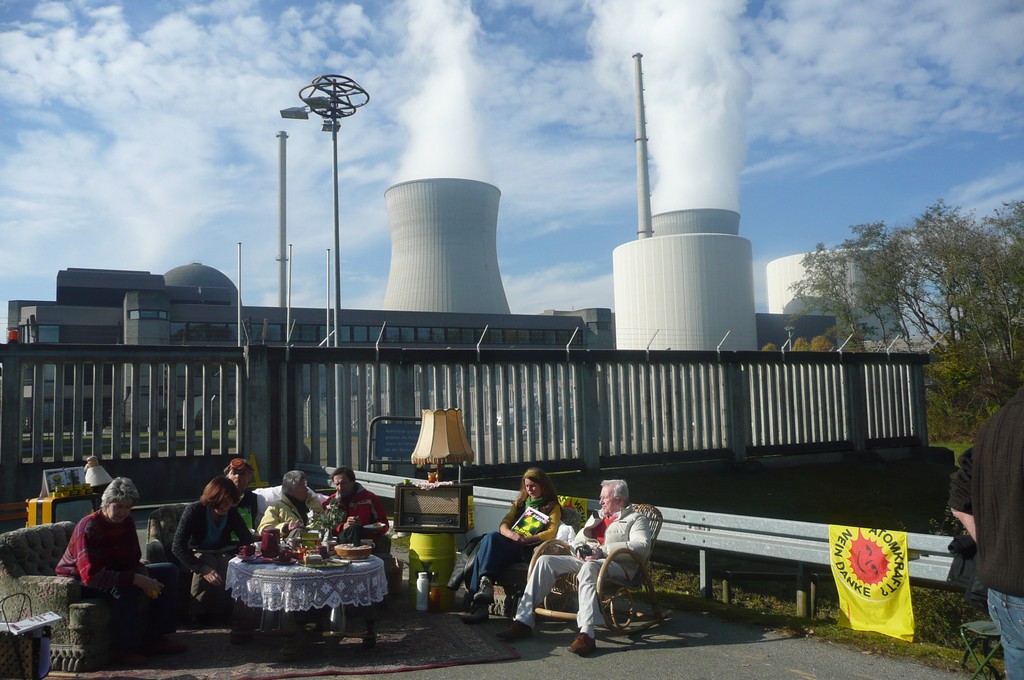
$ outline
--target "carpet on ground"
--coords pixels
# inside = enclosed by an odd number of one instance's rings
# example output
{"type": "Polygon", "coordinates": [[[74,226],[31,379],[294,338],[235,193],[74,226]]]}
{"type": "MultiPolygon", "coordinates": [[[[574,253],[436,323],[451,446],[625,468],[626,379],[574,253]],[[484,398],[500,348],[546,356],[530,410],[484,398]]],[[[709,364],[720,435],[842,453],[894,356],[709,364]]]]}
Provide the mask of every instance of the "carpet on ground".
{"type": "MultiPolygon", "coordinates": [[[[484,628],[462,625],[455,613],[427,614],[396,610],[392,608],[383,612],[377,623],[377,641],[374,647],[365,648],[358,639],[324,637],[317,634],[299,633],[296,639],[297,655],[287,659],[280,652],[285,639],[273,633],[257,633],[249,644],[230,645],[228,629],[185,630],[176,634],[173,639],[186,643],[190,648],[182,654],[149,657],[142,667],[128,669],[115,666],[90,673],[51,673],[51,677],[91,680],[194,680],[218,678],[234,680],[273,680],[337,675],[393,673],[449,666],[484,663],[519,659],[518,653],[498,640],[484,628]]],[[[350,631],[362,623],[357,620],[351,622],[350,631]]]]}

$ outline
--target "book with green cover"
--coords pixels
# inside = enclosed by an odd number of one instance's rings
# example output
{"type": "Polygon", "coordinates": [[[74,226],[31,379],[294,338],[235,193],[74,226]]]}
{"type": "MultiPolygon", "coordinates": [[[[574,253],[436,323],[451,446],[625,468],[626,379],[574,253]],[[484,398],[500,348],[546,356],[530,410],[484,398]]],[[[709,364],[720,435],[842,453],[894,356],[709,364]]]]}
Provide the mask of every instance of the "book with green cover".
{"type": "Polygon", "coordinates": [[[527,507],[520,517],[511,528],[518,533],[525,536],[532,536],[537,534],[544,530],[550,523],[550,517],[546,514],[534,508],[527,507]]]}

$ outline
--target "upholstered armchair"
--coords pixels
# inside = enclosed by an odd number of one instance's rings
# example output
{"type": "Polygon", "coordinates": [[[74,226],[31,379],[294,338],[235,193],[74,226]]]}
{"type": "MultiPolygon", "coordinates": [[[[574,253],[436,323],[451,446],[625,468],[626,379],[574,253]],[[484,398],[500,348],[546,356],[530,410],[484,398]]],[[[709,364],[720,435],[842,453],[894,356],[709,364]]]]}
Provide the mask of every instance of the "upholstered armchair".
{"type": "Polygon", "coordinates": [[[192,576],[192,572],[183,566],[172,551],[172,543],[179,523],[187,503],[180,503],[160,506],[149,514],[147,528],[147,540],[143,555],[144,560],[148,563],[169,562],[179,568],[178,607],[179,621],[189,621],[189,610],[188,605],[192,576]]]}
{"type": "Polygon", "coordinates": [[[153,563],[168,562],[174,564],[182,570],[182,566],[172,552],[171,547],[181,516],[188,503],[181,503],[161,506],[151,512],[148,519],[147,534],[147,540],[144,557],[147,562],[153,563]]]}
{"type": "Polygon", "coordinates": [[[63,618],[52,626],[51,663],[53,671],[84,672],[101,668],[109,663],[112,657],[110,624],[111,607],[104,599],[82,599],[80,582],[72,578],[55,576],[55,569],[66,548],[75,527],[74,522],[60,522],[17,529],[0,535],[0,597],[18,593],[28,594],[33,615],[52,610],[63,618]]]}

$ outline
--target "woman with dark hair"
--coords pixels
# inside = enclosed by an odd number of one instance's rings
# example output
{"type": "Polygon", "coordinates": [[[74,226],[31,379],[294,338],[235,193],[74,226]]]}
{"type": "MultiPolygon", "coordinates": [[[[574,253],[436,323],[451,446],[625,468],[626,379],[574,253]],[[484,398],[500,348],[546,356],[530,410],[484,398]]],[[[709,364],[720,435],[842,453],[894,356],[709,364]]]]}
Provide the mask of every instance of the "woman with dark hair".
{"type": "Polygon", "coordinates": [[[113,609],[111,617],[112,639],[116,662],[136,666],[145,661],[143,655],[172,653],[185,651],[185,645],[167,639],[163,636],[175,631],[175,605],[177,590],[178,568],[170,563],[141,564],[141,550],[135,525],[130,516],[131,509],[139,501],[139,492],[130,478],[119,477],[112,480],[101,495],[101,509],[88,515],[78,522],[64,554],[55,569],[55,574],[81,580],[83,597],[111,599],[113,609]]]}
{"type": "Polygon", "coordinates": [[[227,477],[217,476],[207,484],[199,500],[188,505],[183,512],[172,543],[172,552],[182,564],[193,572],[191,588],[190,615],[193,619],[211,618],[232,610],[232,602],[224,588],[227,566],[240,544],[253,544],[253,535],[236,508],[240,495],[236,484],[227,477]],[[232,540],[232,533],[238,538],[238,542],[232,540]]]}
{"type": "Polygon", "coordinates": [[[549,477],[540,468],[531,467],[523,475],[518,496],[501,522],[498,530],[485,535],[480,541],[473,555],[472,561],[465,569],[466,586],[471,602],[470,612],[461,619],[466,623],[478,623],[488,620],[488,607],[493,601],[494,579],[512,564],[529,559],[534,548],[541,543],[555,537],[561,521],[561,509],[554,486],[549,477]]]}

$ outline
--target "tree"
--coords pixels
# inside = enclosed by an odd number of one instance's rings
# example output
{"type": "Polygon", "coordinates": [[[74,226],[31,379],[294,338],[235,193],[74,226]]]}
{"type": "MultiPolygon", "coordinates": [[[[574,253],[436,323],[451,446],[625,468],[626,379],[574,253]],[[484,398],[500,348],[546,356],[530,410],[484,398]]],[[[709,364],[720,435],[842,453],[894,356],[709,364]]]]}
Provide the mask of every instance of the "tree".
{"type": "Polygon", "coordinates": [[[806,277],[792,288],[796,296],[803,299],[806,306],[836,317],[836,325],[833,332],[838,339],[852,335],[857,342],[875,338],[884,342],[901,335],[906,337],[906,329],[899,323],[897,286],[897,279],[892,275],[905,270],[905,266],[898,258],[901,252],[892,248],[893,235],[883,222],[851,226],[854,236],[832,250],[821,244],[802,260],[806,277]]]}
{"type": "Polygon", "coordinates": [[[1016,199],[980,221],[971,213],[938,200],[907,226],[890,228],[881,222],[850,227],[853,235],[833,250],[821,244],[803,260],[807,276],[793,291],[816,308],[837,318],[837,334],[886,341],[898,337],[930,347],[941,340],[934,363],[929,367],[929,413],[933,434],[942,431],[966,436],[996,408],[1006,401],[1024,380],[1024,204],[1016,199]]]}

